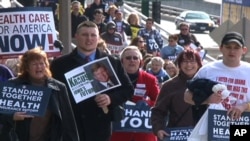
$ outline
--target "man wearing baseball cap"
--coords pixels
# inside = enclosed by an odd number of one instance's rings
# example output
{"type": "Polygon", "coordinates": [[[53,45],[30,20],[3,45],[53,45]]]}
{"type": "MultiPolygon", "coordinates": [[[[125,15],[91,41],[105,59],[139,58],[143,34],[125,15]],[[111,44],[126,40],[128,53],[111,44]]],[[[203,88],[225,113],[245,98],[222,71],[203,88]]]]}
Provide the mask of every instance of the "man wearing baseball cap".
{"type": "MultiPolygon", "coordinates": [[[[217,93],[213,93],[207,100],[203,102],[203,104],[222,103],[223,107],[228,110],[228,114],[231,119],[238,119],[244,111],[250,111],[250,79],[249,75],[250,69],[250,64],[241,60],[242,55],[244,55],[247,51],[247,47],[245,46],[245,42],[243,37],[240,33],[236,32],[229,32],[224,35],[221,42],[220,49],[223,56],[221,60],[214,61],[203,66],[197,73],[193,78],[206,78],[227,85],[228,90],[230,91],[230,95],[238,99],[234,101],[228,101],[229,99],[222,100],[221,94],[217,93]]],[[[184,100],[189,103],[195,105],[195,103],[192,99],[193,95],[188,89],[185,93],[184,100]]]]}
{"type": "Polygon", "coordinates": [[[238,44],[240,46],[244,47],[245,46],[245,42],[243,37],[240,33],[236,32],[230,32],[226,33],[221,42],[221,45],[226,44],[230,44],[228,43],[234,42],[238,44]]]}

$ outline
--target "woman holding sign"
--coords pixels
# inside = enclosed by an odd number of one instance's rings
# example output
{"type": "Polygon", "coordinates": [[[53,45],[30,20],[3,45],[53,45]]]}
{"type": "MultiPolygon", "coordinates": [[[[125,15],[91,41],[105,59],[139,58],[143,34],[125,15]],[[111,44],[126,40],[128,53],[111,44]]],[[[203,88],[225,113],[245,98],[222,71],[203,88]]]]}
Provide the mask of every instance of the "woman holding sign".
{"type": "MultiPolygon", "coordinates": [[[[51,77],[51,73],[49,69],[49,64],[47,56],[45,52],[41,48],[37,47],[30,50],[24,53],[20,59],[19,72],[17,77],[9,81],[11,85],[6,84],[7,90],[9,93],[10,94],[8,98],[16,104],[12,104],[12,108],[20,109],[2,117],[2,119],[5,119],[6,123],[3,127],[2,134],[7,136],[0,136],[0,140],[6,141],[8,138],[9,129],[14,128],[18,138],[19,138],[19,141],[32,141],[36,140],[45,141],[79,141],[79,138],[70,102],[68,96],[66,88],[64,84],[56,80],[51,77]],[[35,111],[34,107],[27,110],[27,107],[32,107],[31,105],[35,103],[38,105],[43,105],[42,101],[47,103],[47,107],[40,106],[37,113],[31,111],[35,111]],[[22,90],[22,88],[29,92],[25,93],[26,92],[19,93],[18,91],[14,91],[14,89],[22,90]],[[41,90],[38,94],[34,92],[37,89],[41,90]],[[42,91],[49,88],[49,92],[42,91]],[[19,108],[18,106],[18,102],[22,104],[19,108]],[[39,113],[39,111],[44,111],[43,113],[39,113]],[[47,98],[47,101],[43,101],[43,100],[47,98]],[[22,105],[26,103],[26,107],[22,105]],[[25,108],[27,112],[23,112],[25,108]],[[34,88],[31,91],[30,87],[34,88]]],[[[3,87],[2,91],[6,90],[3,87]]]]}
{"type": "Polygon", "coordinates": [[[187,87],[186,84],[187,80],[191,80],[195,74],[200,68],[202,65],[201,59],[198,53],[192,50],[185,50],[180,53],[176,60],[177,65],[179,69],[178,75],[174,77],[170,80],[165,82],[162,87],[159,95],[156,101],[155,105],[152,109],[151,122],[152,120],[152,128],[155,135],[161,140],[165,137],[171,135],[166,132],[166,117],[170,117],[169,118],[167,126],[168,128],[179,127],[187,127],[194,126],[193,116],[192,112],[197,112],[192,110],[192,106],[184,101],[184,93],[187,87]]]}

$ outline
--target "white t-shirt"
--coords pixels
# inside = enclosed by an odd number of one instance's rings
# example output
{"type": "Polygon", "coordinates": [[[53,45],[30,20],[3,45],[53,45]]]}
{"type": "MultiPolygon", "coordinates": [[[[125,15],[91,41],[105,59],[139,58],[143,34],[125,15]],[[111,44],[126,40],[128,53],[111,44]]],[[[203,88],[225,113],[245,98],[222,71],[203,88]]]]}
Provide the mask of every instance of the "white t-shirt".
{"type": "MultiPolygon", "coordinates": [[[[250,100],[250,74],[249,76],[250,70],[250,64],[246,62],[240,61],[240,66],[236,67],[231,67],[225,66],[222,62],[222,60],[217,60],[219,61],[212,62],[205,65],[200,69],[194,77],[195,78],[205,78],[221,83],[226,85],[228,90],[232,93],[229,95],[234,97],[238,100],[234,103],[232,103],[232,107],[233,106],[244,103],[245,102],[249,102],[250,100]]],[[[225,108],[228,109],[231,107],[228,103],[228,99],[225,99],[222,103],[225,108]]]]}

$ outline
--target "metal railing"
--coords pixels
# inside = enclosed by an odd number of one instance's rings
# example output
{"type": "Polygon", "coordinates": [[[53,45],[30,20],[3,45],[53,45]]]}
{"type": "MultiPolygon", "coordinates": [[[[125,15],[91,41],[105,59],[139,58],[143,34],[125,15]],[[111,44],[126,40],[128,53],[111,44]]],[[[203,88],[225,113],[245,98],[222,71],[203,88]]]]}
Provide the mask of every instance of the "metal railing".
{"type": "MultiPolygon", "coordinates": [[[[145,20],[149,17],[147,17],[140,12],[136,10],[127,4],[128,3],[127,1],[124,5],[124,11],[126,15],[127,13],[127,15],[132,12],[133,12],[137,13],[140,17],[141,18],[141,22],[144,26],[145,24],[145,20]]],[[[155,28],[161,31],[161,33],[165,33],[163,34],[161,35],[166,43],[168,39],[168,35],[172,34],[170,33],[164,29],[161,25],[155,22],[154,24],[155,28]]],[[[22,4],[15,0],[11,0],[11,7],[23,7],[23,5],[22,4]]],[[[209,62],[212,61],[216,60],[216,59],[207,54],[205,60],[209,62]]],[[[77,46],[76,45],[72,43],[71,44],[71,45],[73,48],[77,46]]],[[[167,11],[172,11],[170,10],[164,9],[167,11]]],[[[57,32],[57,35],[59,35],[59,32],[57,32]]],[[[177,11],[176,8],[175,10],[177,11]]],[[[172,13],[174,13],[173,11],[172,13]]],[[[173,10],[173,7],[172,8],[173,10]]]]}
{"type": "MultiPolygon", "coordinates": [[[[145,20],[149,17],[147,17],[140,12],[136,10],[127,4],[127,1],[124,5],[124,11],[127,15],[128,14],[132,12],[137,13],[141,19],[141,22],[144,26],[145,24],[145,20]]],[[[166,33],[161,35],[166,43],[168,39],[168,36],[172,34],[172,33],[169,32],[159,24],[155,22],[154,23],[155,28],[161,31],[161,33],[166,33]]],[[[204,61],[207,62],[215,61],[216,59],[211,56],[208,54],[207,53],[204,61]]]]}
{"type": "MultiPolygon", "coordinates": [[[[188,10],[190,9],[185,9],[169,6],[165,5],[161,5],[161,14],[167,15],[175,17],[179,15],[180,13],[184,11],[188,10]]],[[[137,9],[141,9],[141,3],[135,2],[126,1],[126,4],[132,7],[136,7],[137,9]]],[[[215,24],[219,24],[220,20],[220,16],[216,15],[209,14],[209,16],[217,23],[215,24]]],[[[152,2],[150,2],[149,5],[149,10],[152,11],[152,2]]]]}

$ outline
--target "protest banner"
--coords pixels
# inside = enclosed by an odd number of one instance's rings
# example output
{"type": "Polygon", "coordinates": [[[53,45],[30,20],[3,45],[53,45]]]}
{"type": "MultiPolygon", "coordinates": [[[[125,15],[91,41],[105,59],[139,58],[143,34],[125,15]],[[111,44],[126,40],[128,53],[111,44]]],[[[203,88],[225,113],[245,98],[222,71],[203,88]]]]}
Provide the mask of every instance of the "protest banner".
{"type": "Polygon", "coordinates": [[[123,45],[116,45],[108,43],[107,42],[107,47],[110,51],[112,55],[113,54],[119,55],[119,53],[126,47],[123,45]]]}
{"type": "Polygon", "coordinates": [[[15,58],[27,51],[35,47],[40,46],[42,47],[44,51],[48,54],[48,57],[52,57],[57,56],[61,54],[59,49],[54,47],[53,43],[57,38],[53,15],[52,8],[48,7],[21,7],[17,8],[6,8],[0,9],[0,59],[15,58]]]}
{"type": "Polygon", "coordinates": [[[162,140],[165,141],[187,141],[187,139],[191,133],[191,132],[193,129],[193,127],[178,127],[174,128],[166,128],[166,132],[171,135],[166,137],[162,140]]]}
{"type": "Polygon", "coordinates": [[[230,125],[250,125],[250,112],[244,112],[240,118],[235,120],[231,119],[230,118],[227,114],[227,111],[223,110],[219,110],[209,109],[208,114],[208,141],[230,141],[230,125]]]}
{"type": "Polygon", "coordinates": [[[105,57],[100,59],[92,61],[84,65],[78,67],[64,74],[71,92],[73,95],[75,102],[78,103],[84,100],[89,98],[106,91],[117,87],[121,85],[121,84],[108,58],[109,57],[105,57]]]}
{"type": "Polygon", "coordinates": [[[151,111],[149,106],[144,101],[140,101],[135,104],[125,104],[124,108],[125,110],[125,118],[123,119],[119,122],[113,122],[113,131],[116,132],[140,132],[145,133],[152,132],[151,115],[151,111]]]}
{"type": "Polygon", "coordinates": [[[28,85],[18,85],[8,82],[3,82],[1,83],[0,84],[0,89],[1,93],[0,98],[0,113],[11,114],[15,112],[25,112],[30,115],[38,116],[42,117],[45,113],[47,108],[48,102],[50,98],[51,93],[51,89],[44,87],[40,87],[28,85]]]}
{"type": "MultiPolygon", "coordinates": [[[[135,104],[135,103],[129,101],[125,104],[124,109],[125,107],[125,117],[119,122],[114,122],[112,123],[114,132],[133,132],[148,133],[152,132],[151,115],[151,107],[149,107],[145,101],[140,101],[135,104]]],[[[166,127],[165,131],[171,135],[167,137],[165,137],[163,141],[186,141],[189,135],[190,135],[193,128],[194,127],[184,127],[172,128],[168,128],[166,127]]]]}

